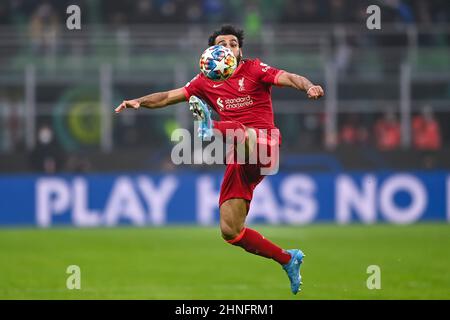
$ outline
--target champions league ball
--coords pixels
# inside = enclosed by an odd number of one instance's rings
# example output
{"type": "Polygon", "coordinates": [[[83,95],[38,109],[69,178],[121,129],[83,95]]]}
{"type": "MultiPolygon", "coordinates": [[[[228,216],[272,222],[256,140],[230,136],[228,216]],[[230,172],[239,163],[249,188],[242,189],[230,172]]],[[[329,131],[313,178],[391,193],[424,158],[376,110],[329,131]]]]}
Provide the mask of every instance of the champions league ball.
{"type": "Polygon", "coordinates": [[[208,78],[215,81],[222,81],[227,79],[232,76],[233,73],[237,66],[237,60],[232,51],[232,50],[220,45],[216,45],[208,48],[204,51],[200,58],[199,64],[201,72],[208,78]]]}

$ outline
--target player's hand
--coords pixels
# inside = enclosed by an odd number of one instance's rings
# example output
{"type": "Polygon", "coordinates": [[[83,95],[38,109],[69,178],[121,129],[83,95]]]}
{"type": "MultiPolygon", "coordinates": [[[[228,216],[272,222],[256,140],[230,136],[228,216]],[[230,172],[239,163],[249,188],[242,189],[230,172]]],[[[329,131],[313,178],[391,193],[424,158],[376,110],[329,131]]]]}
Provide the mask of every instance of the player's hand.
{"type": "Polygon", "coordinates": [[[307,92],[308,98],[311,99],[318,99],[323,96],[324,96],[324,91],[321,86],[316,85],[311,87],[310,87],[307,92]]]}
{"type": "Polygon", "coordinates": [[[116,113],[119,113],[125,109],[128,108],[138,109],[140,107],[140,103],[136,100],[124,100],[115,110],[116,113]]]}

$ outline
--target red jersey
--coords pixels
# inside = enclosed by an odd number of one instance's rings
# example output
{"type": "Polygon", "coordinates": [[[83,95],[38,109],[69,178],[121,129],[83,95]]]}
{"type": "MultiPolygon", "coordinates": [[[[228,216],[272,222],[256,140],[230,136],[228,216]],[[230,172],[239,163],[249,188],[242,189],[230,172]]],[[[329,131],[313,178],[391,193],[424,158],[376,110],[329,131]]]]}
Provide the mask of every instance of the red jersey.
{"type": "Polygon", "coordinates": [[[263,63],[258,59],[245,59],[240,62],[238,67],[230,78],[224,81],[214,81],[209,79],[201,73],[188,82],[184,88],[186,97],[189,101],[190,96],[194,95],[202,99],[210,105],[219,115],[221,121],[237,121],[246,126],[259,129],[273,129],[275,128],[271,97],[271,87],[278,84],[278,78],[283,71],[269,66],[263,63]]]}

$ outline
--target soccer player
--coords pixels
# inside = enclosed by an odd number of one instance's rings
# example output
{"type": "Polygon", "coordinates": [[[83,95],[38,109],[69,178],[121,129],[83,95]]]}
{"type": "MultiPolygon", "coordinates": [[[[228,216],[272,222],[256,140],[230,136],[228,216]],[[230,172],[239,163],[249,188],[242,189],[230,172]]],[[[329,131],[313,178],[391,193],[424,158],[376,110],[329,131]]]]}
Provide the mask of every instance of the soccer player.
{"type": "MultiPolygon", "coordinates": [[[[247,149],[259,143],[273,144],[271,133],[275,128],[271,97],[271,86],[289,87],[305,92],[310,99],[317,99],[325,95],[322,87],[312,83],[305,77],[269,66],[256,59],[242,59],[243,31],[229,25],[225,25],[211,35],[208,42],[209,46],[221,45],[232,50],[238,62],[238,66],[231,77],[224,81],[218,82],[209,79],[200,73],[182,88],[152,94],[136,99],[123,101],[115,110],[116,114],[127,108],[137,109],[143,107],[152,109],[159,108],[185,101],[189,101],[190,108],[201,121],[199,131],[202,137],[207,138],[216,130],[226,137],[227,130],[243,130],[245,134],[243,140],[236,143],[245,143],[247,149]],[[213,121],[210,116],[209,105],[220,115],[220,121],[213,121]],[[262,139],[262,130],[270,130],[262,139]]],[[[221,187],[219,200],[220,216],[220,227],[223,238],[230,244],[241,247],[248,252],[277,261],[287,273],[291,286],[291,291],[296,295],[300,289],[301,281],[300,268],[304,255],[300,249],[284,250],[254,230],[245,226],[245,222],[252,198],[254,189],[265,177],[261,173],[261,164],[239,163],[235,161],[227,164],[221,187]]]]}

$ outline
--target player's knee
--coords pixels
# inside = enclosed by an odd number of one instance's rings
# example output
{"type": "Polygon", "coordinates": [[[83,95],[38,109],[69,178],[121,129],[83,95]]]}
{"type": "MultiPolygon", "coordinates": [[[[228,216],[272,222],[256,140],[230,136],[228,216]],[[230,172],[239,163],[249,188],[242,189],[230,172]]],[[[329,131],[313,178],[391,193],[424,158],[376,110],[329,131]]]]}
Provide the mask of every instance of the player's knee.
{"type": "Polygon", "coordinates": [[[239,228],[233,228],[232,226],[226,225],[221,225],[221,233],[222,237],[224,240],[229,241],[234,239],[239,236],[240,232],[241,231],[237,229],[239,228]]]}
{"type": "Polygon", "coordinates": [[[223,239],[227,241],[234,239],[237,236],[233,230],[233,229],[227,226],[221,226],[221,234],[223,239]]]}
{"type": "Polygon", "coordinates": [[[221,205],[220,210],[220,227],[222,236],[224,240],[228,241],[236,239],[244,228],[245,219],[246,215],[246,206],[245,202],[240,199],[231,199],[226,201],[221,205]]]}

